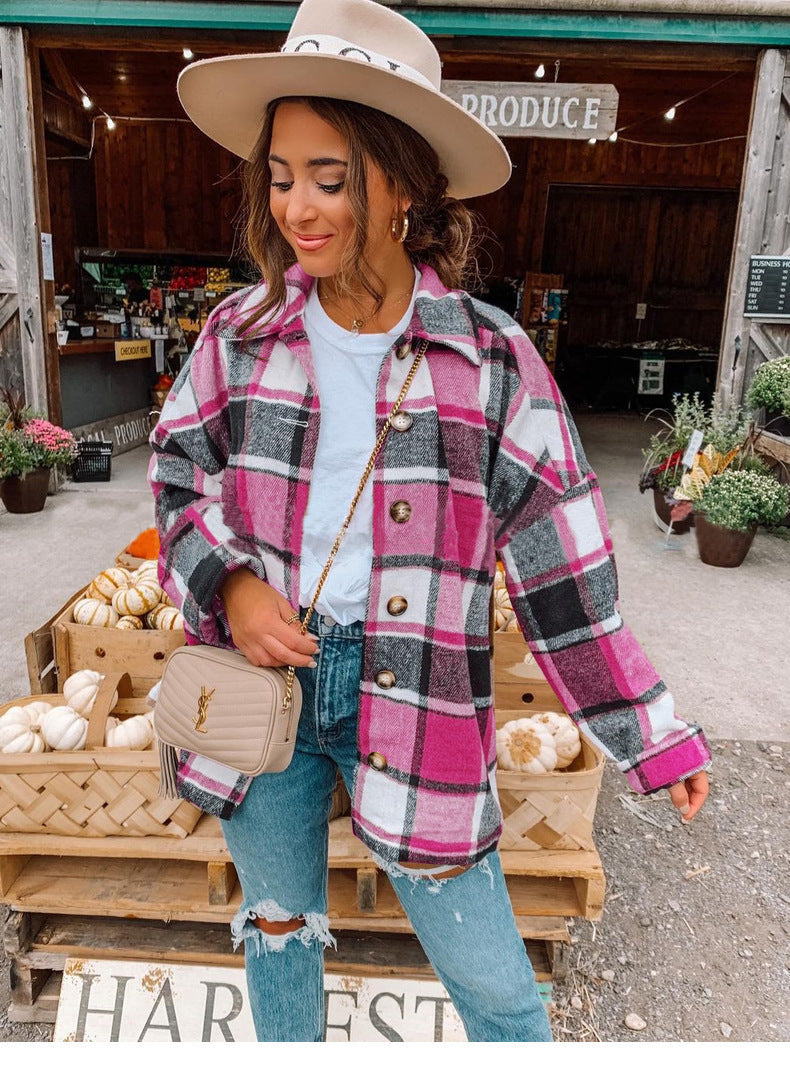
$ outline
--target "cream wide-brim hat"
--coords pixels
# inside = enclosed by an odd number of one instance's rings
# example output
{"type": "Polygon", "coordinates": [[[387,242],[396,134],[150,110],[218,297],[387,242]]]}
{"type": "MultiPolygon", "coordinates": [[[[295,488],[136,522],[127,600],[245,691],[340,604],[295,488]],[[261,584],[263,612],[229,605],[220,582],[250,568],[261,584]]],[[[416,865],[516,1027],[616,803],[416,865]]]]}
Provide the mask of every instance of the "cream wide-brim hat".
{"type": "Polygon", "coordinates": [[[195,62],[182,69],[177,82],[178,96],[189,118],[210,138],[241,158],[248,159],[260,134],[268,102],[282,97],[315,96],[359,102],[398,118],[421,134],[436,152],[449,183],[448,196],[468,198],[492,192],[504,185],[511,173],[511,161],[502,141],[479,120],[441,92],[441,63],[438,52],[426,34],[405,17],[371,0],[303,0],[281,52],[223,56],[195,62]]]}

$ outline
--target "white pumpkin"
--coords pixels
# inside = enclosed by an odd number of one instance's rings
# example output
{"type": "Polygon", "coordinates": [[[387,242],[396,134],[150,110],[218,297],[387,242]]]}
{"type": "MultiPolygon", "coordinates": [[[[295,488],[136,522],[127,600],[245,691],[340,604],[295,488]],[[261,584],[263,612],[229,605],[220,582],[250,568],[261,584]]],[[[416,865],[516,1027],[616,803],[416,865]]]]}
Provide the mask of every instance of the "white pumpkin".
{"type": "Polygon", "coordinates": [[[174,607],[161,604],[146,615],[146,624],[151,629],[167,630],[184,629],[184,619],[181,613],[174,607]]]}
{"type": "Polygon", "coordinates": [[[129,586],[129,579],[128,574],[124,569],[113,567],[103,571],[93,579],[87,590],[88,597],[96,598],[109,603],[114,593],[129,586]]]}
{"type": "Polygon", "coordinates": [[[70,751],[81,750],[85,748],[88,728],[88,721],[68,705],[53,707],[41,723],[41,732],[47,745],[53,750],[70,751]]]}
{"type": "Polygon", "coordinates": [[[45,743],[39,731],[38,717],[27,712],[26,706],[12,706],[0,719],[0,753],[39,753],[44,751],[45,743]]]}
{"type": "Polygon", "coordinates": [[[172,607],[176,607],[174,603],[164,590],[163,590],[161,598],[161,604],[172,607]]]}
{"type": "Polygon", "coordinates": [[[496,747],[498,764],[503,770],[536,773],[545,773],[555,769],[557,762],[557,751],[553,735],[545,725],[539,723],[533,718],[521,718],[507,723],[496,732],[496,747]]]}
{"type": "MultiPolygon", "coordinates": [[[[92,710],[99,687],[105,676],[95,671],[86,669],[77,672],[68,677],[63,686],[63,692],[67,705],[86,718],[92,710]]],[[[114,708],[118,700],[118,693],[116,689],[109,709],[114,708]]]]}
{"type": "Polygon", "coordinates": [[[502,586],[500,587],[495,587],[494,594],[494,600],[495,606],[504,609],[512,610],[510,595],[506,587],[502,586]]]}
{"type": "Polygon", "coordinates": [[[49,712],[52,707],[50,703],[43,701],[33,701],[21,706],[30,718],[34,727],[39,726],[42,718],[49,712]]]}
{"type": "Polygon", "coordinates": [[[74,621],[80,624],[98,627],[114,627],[118,620],[119,614],[111,605],[101,600],[93,598],[84,598],[75,604],[73,611],[74,621]]]}
{"type": "Polygon", "coordinates": [[[563,769],[572,763],[581,750],[581,742],[579,730],[571,718],[564,714],[548,711],[533,716],[530,718],[547,727],[554,737],[557,753],[556,769],[563,769]]]}
{"type": "Polygon", "coordinates": [[[147,714],[140,714],[123,720],[113,717],[108,718],[105,731],[105,746],[112,748],[123,748],[133,750],[145,750],[153,740],[153,727],[150,719],[147,714]]]}
{"type": "Polygon", "coordinates": [[[158,582],[158,560],[148,560],[139,565],[133,576],[135,583],[145,579],[151,578],[158,582]]]}
{"type": "Polygon", "coordinates": [[[143,628],[143,622],[138,616],[125,615],[120,617],[116,625],[116,629],[127,630],[138,630],[143,628]]]}
{"type": "Polygon", "coordinates": [[[112,606],[119,615],[126,615],[143,616],[154,608],[160,601],[162,590],[158,583],[153,579],[144,579],[136,582],[133,586],[117,591],[112,597],[112,606]]]}

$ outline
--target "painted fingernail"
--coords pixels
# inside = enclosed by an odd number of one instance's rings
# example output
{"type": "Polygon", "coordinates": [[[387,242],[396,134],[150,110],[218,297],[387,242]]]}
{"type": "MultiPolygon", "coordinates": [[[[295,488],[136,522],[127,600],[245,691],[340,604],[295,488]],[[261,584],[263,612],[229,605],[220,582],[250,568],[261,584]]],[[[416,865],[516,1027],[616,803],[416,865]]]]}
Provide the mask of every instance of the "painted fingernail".
{"type": "Polygon", "coordinates": [[[318,665],[317,661],[313,659],[313,660],[310,661],[308,666],[312,668],[314,668],[318,666],[318,665]]]}
{"type": "Polygon", "coordinates": [[[678,806],[680,814],[685,814],[689,812],[690,808],[691,808],[689,803],[687,803],[679,807],[678,806]]]}

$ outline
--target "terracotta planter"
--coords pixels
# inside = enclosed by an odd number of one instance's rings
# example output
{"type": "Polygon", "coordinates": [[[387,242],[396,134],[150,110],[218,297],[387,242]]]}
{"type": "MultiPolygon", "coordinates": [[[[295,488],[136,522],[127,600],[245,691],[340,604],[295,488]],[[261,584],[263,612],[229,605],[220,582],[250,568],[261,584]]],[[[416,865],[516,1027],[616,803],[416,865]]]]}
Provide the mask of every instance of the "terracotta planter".
{"type": "Polygon", "coordinates": [[[695,525],[699,555],[702,561],[709,565],[721,567],[739,567],[746,557],[756,534],[758,524],[754,524],[746,531],[738,531],[720,527],[709,522],[703,514],[696,512],[695,525]]]}
{"type": "Polygon", "coordinates": [[[38,468],[22,476],[10,476],[0,481],[0,497],[8,513],[21,514],[38,512],[44,509],[50,480],[50,468],[38,468]]]}
{"type": "MultiPolygon", "coordinates": [[[[671,522],[671,516],[670,512],[671,508],[670,500],[674,502],[674,499],[668,499],[662,491],[655,488],[653,490],[654,510],[658,525],[665,533],[671,522]]],[[[692,512],[683,520],[675,523],[672,528],[673,533],[678,534],[686,533],[694,524],[694,517],[692,512]]]]}

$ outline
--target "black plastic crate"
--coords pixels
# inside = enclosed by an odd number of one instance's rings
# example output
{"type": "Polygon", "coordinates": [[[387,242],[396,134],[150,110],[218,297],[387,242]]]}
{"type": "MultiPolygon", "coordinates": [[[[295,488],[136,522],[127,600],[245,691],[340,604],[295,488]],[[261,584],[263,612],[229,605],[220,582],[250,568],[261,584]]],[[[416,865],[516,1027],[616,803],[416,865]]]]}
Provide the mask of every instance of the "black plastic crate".
{"type": "Polygon", "coordinates": [[[111,465],[113,446],[112,442],[96,441],[82,441],[77,444],[78,453],[72,469],[72,478],[74,482],[87,482],[110,481],[111,477],[111,465]]]}

